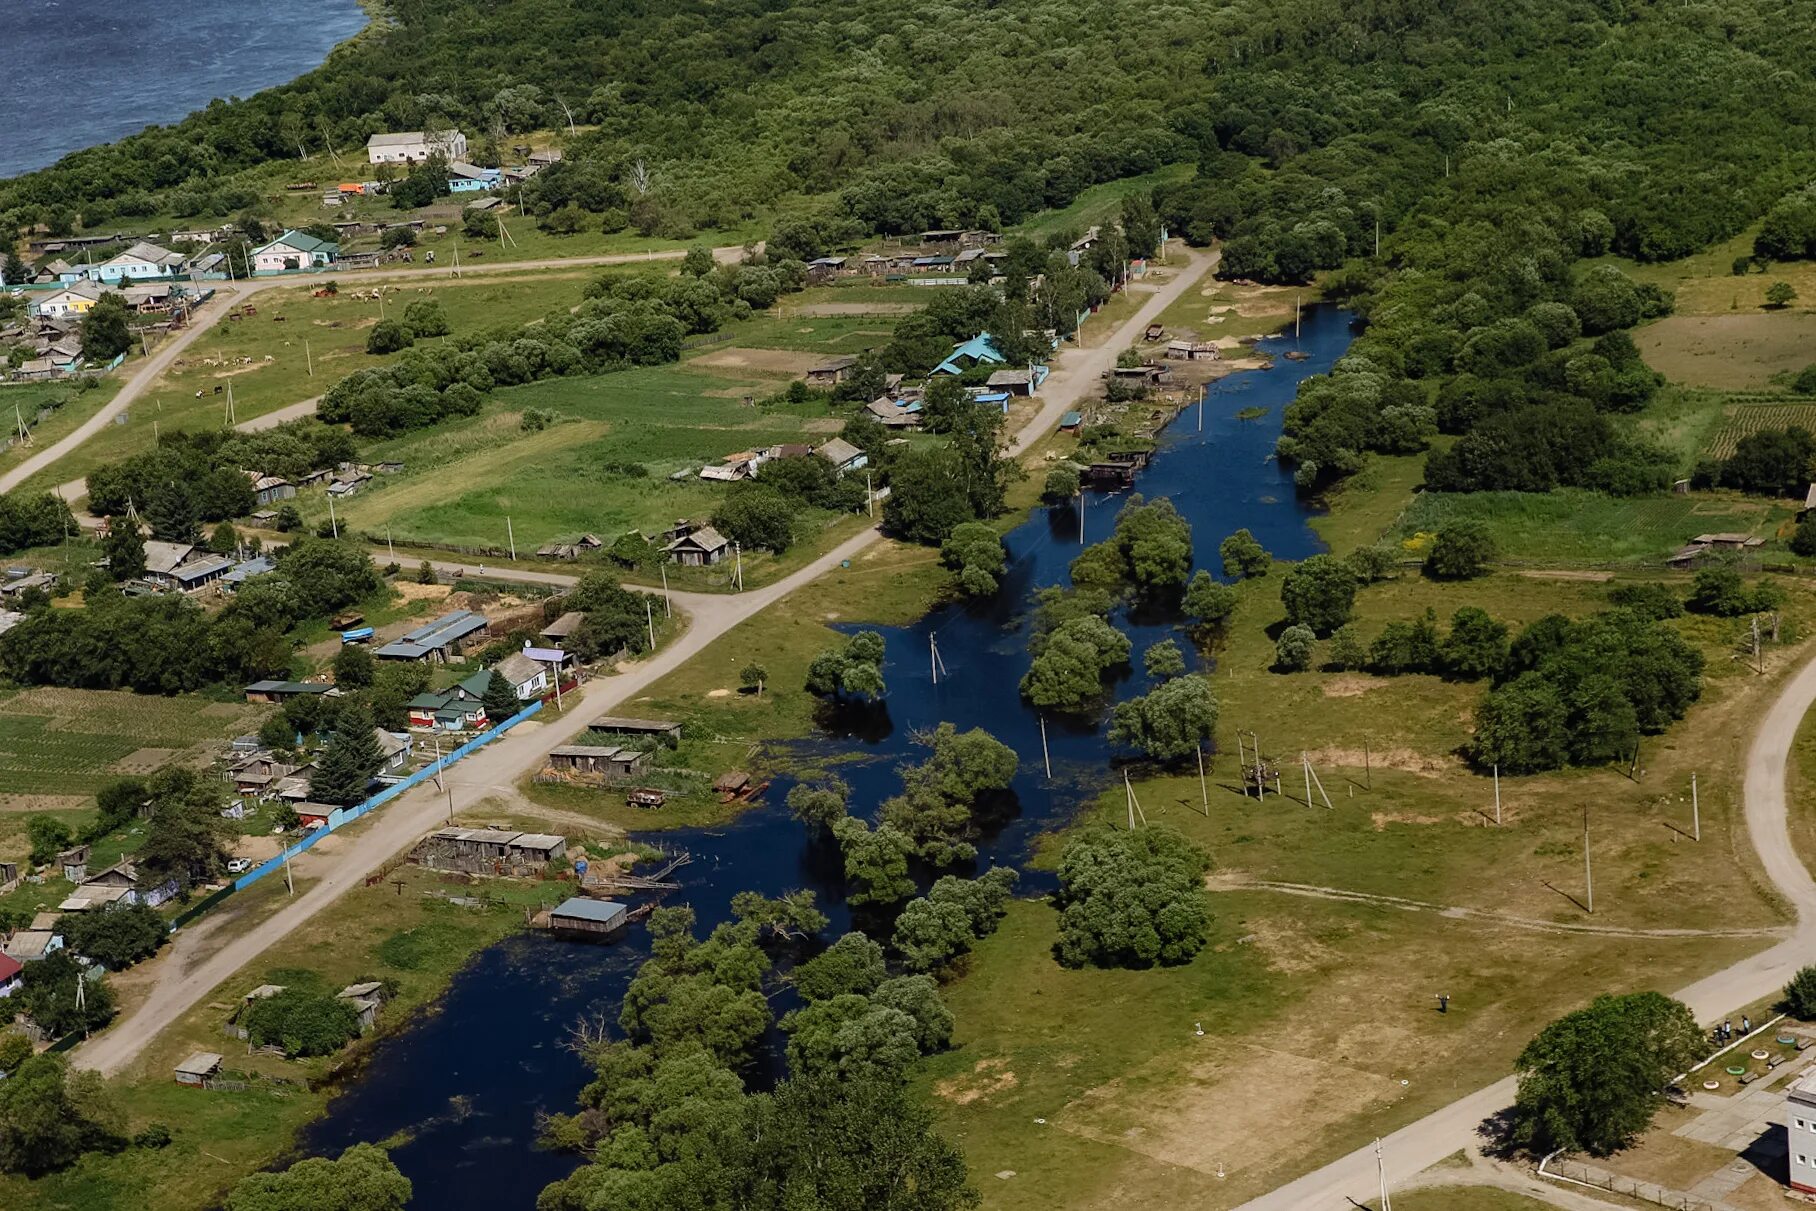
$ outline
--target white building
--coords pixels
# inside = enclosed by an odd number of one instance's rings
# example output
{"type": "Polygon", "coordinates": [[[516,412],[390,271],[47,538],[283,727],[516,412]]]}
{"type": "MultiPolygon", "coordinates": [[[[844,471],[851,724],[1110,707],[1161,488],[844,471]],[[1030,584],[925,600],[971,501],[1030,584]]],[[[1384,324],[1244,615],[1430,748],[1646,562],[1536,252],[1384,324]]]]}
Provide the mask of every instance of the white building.
{"type": "Polygon", "coordinates": [[[424,162],[432,153],[439,152],[450,161],[468,159],[468,145],[466,137],[457,130],[438,132],[403,132],[372,135],[368,141],[368,156],[371,164],[424,162]]]}
{"type": "Polygon", "coordinates": [[[1789,1179],[1791,1187],[1804,1193],[1816,1193],[1816,1069],[1801,1076],[1786,1088],[1785,1126],[1787,1131],[1789,1179]]]}
{"type": "Polygon", "coordinates": [[[117,285],[124,281],[136,282],[149,279],[168,278],[182,272],[187,262],[184,255],[141,240],[120,253],[99,265],[84,266],[81,271],[85,277],[112,285],[117,285]]]}

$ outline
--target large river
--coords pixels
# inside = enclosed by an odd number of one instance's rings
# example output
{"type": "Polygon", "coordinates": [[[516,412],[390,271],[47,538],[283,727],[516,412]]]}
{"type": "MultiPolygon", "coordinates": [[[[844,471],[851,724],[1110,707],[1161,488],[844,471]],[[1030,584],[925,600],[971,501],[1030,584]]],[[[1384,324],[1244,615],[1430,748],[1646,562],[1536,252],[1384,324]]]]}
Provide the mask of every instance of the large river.
{"type": "MultiPolygon", "coordinates": [[[[304,1152],[333,1155],[353,1143],[406,1136],[392,1156],[415,1185],[415,1206],[447,1210],[531,1206],[540,1188],[572,1171],[577,1159],[534,1147],[538,1111],[570,1111],[589,1074],[562,1043],[574,1021],[602,1010],[614,1023],[627,983],[647,954],[647,936],[635,926],[624,941],[607,946],[566,943],[538,933],[514,936],[481,952],[457,975],[441,1006],[380,1043],[360,1078],[339,1094],[300,1142],[304,1152]]],[[[980,847],[978,866],[1024,864],[1032,837],[1061,824],[1111,778],[1110,751],[1101,729],[1048,727],[1055,777],[1050,784],[1042,772],[1038,717],[1018,699],[1017,684],[1026,666],[1027,606],[1036,588],[1067,582],[1067,564],[1079,551],[1077,513],[1040,510],[1005,539],[1013,562],[1000,595],[990,602],[939,608],[911,627],[879,628],[887,640],[888,717],[860,733],[826,733],[799,746],[804,755],[856,757],[840,771],[853,786],[853,809],[869,812],[900,787],[895,768],[922,755],[909,733],[942,721],[986,729],[1020,753],[1016,811],[980,847]],[[929,635],[935,636],[947,670],[935,687],[928,667],[929,635]]],[[[1246,525],[1275,556],[1298,560],[1321,549],[1287,473],[1268,457],[1300,378],[1329,369],[1352,340],[1348,314],[1322,305],[1306,311],[1302,334],[1264,342],[1274,353],[1303,349],[1306,361],[1277,360],[1276,370],[1235,375],[1211,387],[1201,434],[1191,409],[1174,423],[1136,489],[1148,497],[1168,496],[1193,525],[1198,566],[1217,567],[1217,545],[1228,533],[1246,525]],[[1237,412],[1265,408],[1259,420],[1238,421],[1237,412]]],[[[849,928],[837,851],[811,842],[781,805],[790,782],[780,777],[763,804],[720,830],[664,833],[649,839],[691,852],[695,860],[678,873],[686,886],[672,901],[692,905],[702,934],[729,916],[732,895],[748,888],[770,896],[809,887],[832,919],[829,939],[849,928]]],[[[1119,499],[1097,495],[1086,510],[1087,540],[1107,537],[1119,499]]],[[[1113,620],[1134,638],[1135,656],[1174,628],[1121,616],[1113,620]]],[[[1044,879],[1024,871],[1021,893],[1044,891],[1044,879]]],[[[1145,688],[1139,675],[1116,687],[1119,698],[1145,688]]],[[[773,1002],[778,1017],[791,1006],[785,995],[773,1002]]]]}
{"type": "Polygon", "coordinates": [[[8,78],[0,89],[0,180],[46,166],[71,151],[118,139],[150,125],[175,122],[219,97],[245,96],[291,80],[317,67],[335,45],[358,32],[367,20],[356,0],[83,0],[0,0],[0,53],[5,57],[8,78]]]}

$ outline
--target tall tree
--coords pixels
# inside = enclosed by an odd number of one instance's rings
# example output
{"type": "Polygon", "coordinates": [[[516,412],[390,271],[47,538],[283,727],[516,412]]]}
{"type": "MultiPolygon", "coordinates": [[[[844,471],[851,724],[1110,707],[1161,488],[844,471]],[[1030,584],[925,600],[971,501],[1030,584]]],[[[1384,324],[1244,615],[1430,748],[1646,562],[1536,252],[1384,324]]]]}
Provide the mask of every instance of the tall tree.
{"type": "Polygon", "coordinates": [[[355,703],[342,711],[334,730],[317,761],[310,785],[311,798],[318,802],[344,806],[356,805],[366,797],[367,789],[383,764],[383,756],[378,744],[370,711],[363,703],[355,703]]]}
{"type": "Polygon", "coordinates": [[[319,1157],[304,1159],[281,1171],[255,1173],[241,1180],[227,1197],[227,1211],[403,1211],[412,1196],[412,1183],[403,1176],[384,1150],[372,1144],[356,1144],[333,1160],[319,1157]]]}

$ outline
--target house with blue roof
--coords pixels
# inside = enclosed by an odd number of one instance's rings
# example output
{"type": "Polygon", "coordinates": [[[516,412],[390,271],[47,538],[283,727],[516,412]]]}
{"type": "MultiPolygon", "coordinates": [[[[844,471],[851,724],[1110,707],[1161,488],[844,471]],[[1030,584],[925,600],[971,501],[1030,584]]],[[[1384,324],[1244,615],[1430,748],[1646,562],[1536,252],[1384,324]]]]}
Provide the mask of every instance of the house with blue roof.
{"type": "Polygon", "coordinates": [[[983,364],[1003,365],[1007,361],[988,332],[980,334],[956,346],[950,355],[934,369],[933,374],[961,374],[975,366],[983,364]]]}
{"type": "Polygon", "coordinates": [[[500,185],[502,178],[501,169],[483,168],[464,161],[456,160],[448,164],[448,186],[451,193],[461,193],[494,190],[500,185]]]}

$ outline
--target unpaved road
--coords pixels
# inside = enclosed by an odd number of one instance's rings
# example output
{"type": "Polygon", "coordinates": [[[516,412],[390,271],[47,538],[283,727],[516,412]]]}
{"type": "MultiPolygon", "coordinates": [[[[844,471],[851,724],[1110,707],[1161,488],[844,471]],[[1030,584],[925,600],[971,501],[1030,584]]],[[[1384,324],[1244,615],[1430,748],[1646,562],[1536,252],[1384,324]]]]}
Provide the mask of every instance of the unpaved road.
{"type": "MultiPolygon", "coordinates": [[[[287,905],[210,953],[208,944],[219,927],[206,919],[178,933],[157,963],[156,983],[147,999],[102,1034],[70,1053],[75,1064],[113,1075],[125,1069],[153,1039],[223,982],[364,879],[393,855],[408,848],[454,812],[473,808],[504,784],[539,766],[547,750],[581,735],[589,721],[633,699],[745,619],[773,605],[849,559],[855,559],[882,536],[868,529],[776,583],[735,595],[673,594],[689,615],[687,628],[673,644],[625,672],[597,678],[569,699],[567,714],[553,723],[527,722],[460,763],[446,777],[452,800],[430,784],[417,787],[369,817],[363,832],[326,854],[310,853],[305,877],[317,880],[287,905]]],[[[1047,434],[1114,364],[1118,351],[1135,341],[1153,319],[1216,264],[1216,253],[1195,255],[1122,326],[1117,338],[1091,350],[1071,350],[1042,388],[1042,406],[1010,443],[1017,456],[1047,434]]],[[[531,573],[559,584],[569,578],[548,573],[531,573]]]]}
{"type": "MultiPolygon", "coordinates": [[[[1789,751],[1801,721],[1816,700],[1816,659],[1809,661],[1783,689],[1760,724],[1747,757],[1744,787],[1745,815],[1749,837],[1772,884],[1793,914],[1796,922],[1784,940],[1675,993],[1705,1023],[1732,1013],[1733,1008],[1776,993],[1797,969],[1816,955],[1816,883],[1795,853],[1788,830],[1785,776],[1789,751]]],[[[1385,1137],[1382,1142],[1389,1184],[1401,1184],[1453,1153],[1478,1142],[1478,1129],[1484,1121],[1512,1104],[1516,1083],[1511,1075],[1385,1137]]],[[[1347,1211],[1379,1193],[1375,1151],[1371,1144],[1242,1206],[1237,1211],[1347,1211]]]]}
{"type": "MultiPolygon", "coordinates": [[[[481,276],[550,269],[597,266],[680,259],[681,251],[549,259],[464,267],[457,273],[449,265],[363,271],[336,271],[227,283],[203,309],[196,322],[165,343],[134,370],[114,399],[65,437],[0,475],[0,493],[7,492],[73,451],[102,430],[142,395],[201,333],[208,331],[233,307],[268,289],[315,285],[330,281],[356,286],[366,282],[431,277],[441,278],[481,276]]],[[[714,258],[723,263],[734,262],[744,254],[741,246],[714,249],[714,258]]],[[[250,431],[263,425],[249,421],[241,427],[250,431]]]]}

